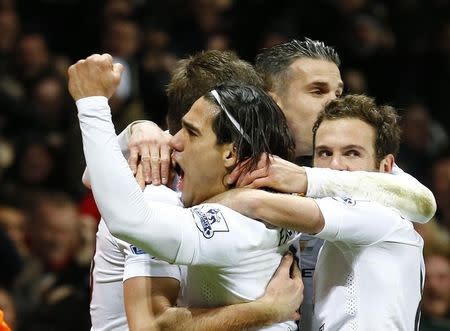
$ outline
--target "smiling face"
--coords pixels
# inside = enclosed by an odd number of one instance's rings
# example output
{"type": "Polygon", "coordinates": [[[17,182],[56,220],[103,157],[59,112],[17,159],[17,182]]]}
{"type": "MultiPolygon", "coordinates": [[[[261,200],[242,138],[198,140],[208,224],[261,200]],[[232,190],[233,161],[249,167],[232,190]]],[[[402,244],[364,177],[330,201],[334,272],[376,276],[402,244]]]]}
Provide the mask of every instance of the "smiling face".
{"type": "Polygon", "coordinates": [[[227,190],[223,180],[227,172],[227,168],[234,161],[229,158],[232,153],[232,144],[228,144],[218,145],[216,135],[212,128],[213,121],[219,112],[219,108],[202,97],[195,102],[188,113],[182,118],[182,129],[171,139],[171,145],[174,151],[173,158],[176,163],[180,174],[179,189],[182,193],[182,198],[183,204],[187,207],[198,204],[213,196],[227,190]]]}
{"type": "Polygon", "coordinates": [[[296,146],[296,156],[307,155],[311,155],[313,151],[313,138],[312,129],[319,112],[324,108],[325,104],[341,95],[343,88],[343,83],[341,78],[339,69],[336,64],[330,61],[320,59],[300,58],[293,62],[289,67],[288,82],[285,90],[271,93],[285,115],[290,129],[294,137],[296,146]]]}
{"type": "Polygon", "coordinates": [[[342,118],[344,119],[326,120],[321,123],[316,133],[314,155],[314,166],[324,168],[330,168],[336,170],[359,171],[378,171],[378,165],[376,161],[375,140],[375,129],[367,123],[357,118],[342,118]]]}

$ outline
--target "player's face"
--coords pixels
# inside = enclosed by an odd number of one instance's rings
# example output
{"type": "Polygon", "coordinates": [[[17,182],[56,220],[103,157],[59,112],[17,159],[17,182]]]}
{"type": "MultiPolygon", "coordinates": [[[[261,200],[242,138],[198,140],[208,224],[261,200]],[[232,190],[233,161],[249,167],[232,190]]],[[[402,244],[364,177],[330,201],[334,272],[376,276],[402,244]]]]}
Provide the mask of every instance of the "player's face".
{"type": "Polygon", "coordinates": [[[329,168],[337,170],[358,171],[379,171],[376,160],[375,143],[376,133],[373,127],[360,119],[352,118],[344,118],[346,119],[328,120],[323,121],[316,132],[316,138],[314,152],[314,167],[329,168]]]}
{"type": "Polygon", "coordinates": [[[216,136],[212,129],[212,123],[215,117],[219,113],[217,107],[202,97],[195,102],[188,113],[182,118],[182,129],[172,138],[171,143],[173,150],[173,160],[176,164],[176,169],[180,176],[178,188],[182,193],[182,201],[186,207],[198,204],[215,195],[224,191],[226,187],[223,183],[223,179],[227,172],[224,163],[224,157],[227,153],[230,144],[221,145],[217,145],[216,140],[216,136]]]}
{"type": "Polygon", "coordinates": [[[290,129],[294,137],[296,146],[296,156],[305,155],[311,155],[313,151],[313,147],[312,128],[318,114],[324,107],[326,103],[338,97],[342,94],[343,84],[338,67],[333,62],[315,59],[301,58],[291,64],[289,73],[287,90],[275,95],[274,97],[285,115],[290,129]]]}

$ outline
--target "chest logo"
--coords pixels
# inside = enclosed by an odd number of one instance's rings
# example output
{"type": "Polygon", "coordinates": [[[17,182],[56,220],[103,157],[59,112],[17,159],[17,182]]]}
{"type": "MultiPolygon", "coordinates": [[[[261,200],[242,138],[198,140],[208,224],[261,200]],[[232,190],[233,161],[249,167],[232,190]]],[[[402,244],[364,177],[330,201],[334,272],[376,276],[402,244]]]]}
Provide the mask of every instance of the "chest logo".
{"type": "Polygon", "coordinates": [[[195,207],[191,209],[194,217],[195,222],[197,227],[202,233],[205,238],[208,239],[212,238],[215,232],[229,232],[228,226],[223,215],[219,209],[211,208],[207,206],[203,206],[198,208],[195,207]]]}

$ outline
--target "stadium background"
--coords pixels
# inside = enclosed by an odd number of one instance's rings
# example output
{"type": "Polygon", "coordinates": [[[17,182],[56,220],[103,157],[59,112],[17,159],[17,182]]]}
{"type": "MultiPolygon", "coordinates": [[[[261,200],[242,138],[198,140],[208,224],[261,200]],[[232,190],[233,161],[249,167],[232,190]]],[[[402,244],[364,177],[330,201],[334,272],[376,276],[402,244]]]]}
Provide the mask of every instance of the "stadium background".
{"type": "Polygon", "coordinates": [[[259,50],[291,39],[307,37],[322,40],[336,48],[342,59],[341,73],[345,84],[345,93],[365,93],[376,97],[377,101],[396,106],[402,116],[403,138],[397,163],[433,191],[439,204],[435,220],[417,229],[425,239],[428,270],[441,276],[428,275],[425,290],[423,330],[450,330],[450,269],[449,262],[450,240],[450,172],[448,96],[450,89],[450,2],[446,0],[318,0],[314,1],[212,0],[90,0],[0,0],[0,308],[6,312],[6,320],[18,331],[61,330],[89,330],[89,264],[94,245],[94,236],[98,215],[91,195],[79,182],[84,165],[80,135],[73,104],[66,89],[66,71],[70,64],[93,53],[109,53],[126,65],[126,74],[112,105],[116,130],[121,130],[132,120],[148,118],[163,126],[166,108],[165,86],[176,60],[203,49],[232,49],[251,63],[259,50]]]}

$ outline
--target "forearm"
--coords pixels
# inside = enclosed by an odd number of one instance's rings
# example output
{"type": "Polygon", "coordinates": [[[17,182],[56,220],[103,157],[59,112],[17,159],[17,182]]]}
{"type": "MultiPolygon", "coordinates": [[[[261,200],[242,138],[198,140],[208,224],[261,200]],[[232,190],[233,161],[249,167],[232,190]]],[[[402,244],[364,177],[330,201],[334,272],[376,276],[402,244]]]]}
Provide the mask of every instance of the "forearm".
{"type": "MultiPolygon", "coordinates": [[[[122,153],[125,158],[128,158],[129,154],[128,144],[131,131],[131,126],[136,123],[142,121],[137,121],[128,125],[117,137],[118,142],[120,149],[122,153]]],[[[86,187],[91,188],[89,171],[88,171],[87,167],[86,167],[83,173],[82,178],[82,182],[86,187]]]]}
{"type": "Polygon", "coordinates": [[[261,190],[251,189],[236,189],[229,191],[228,196],[221,195],[225,198],[221,198],[217,201],[251,218],[262,220],[276,226],[313,234],[319,232],[323,227],[323,218],[319,208],[313,199],[288,194],[272,193],[261,190]]]}
{"type": "Polygon", "coordinates": [[[172,308],[158,318],[157,323],[161,331],[237,331],[253,329],[271,325],[277,322],[275,319],[276,313],[273,308],[257,301],[245,303],[209,309],[181,308],[172,308]]]}
{"type": "Polygon", "coordinates": [[[424,223],[431,219],[436,210],[436,203],[433,195],[431,191],[411,176],[402,172],[395,175],[375,172],[343,171],[337,171],[329,169],[315,168],[305,168],[308,179],[308,185],[307,196],[316,198],[320,198],[333,196],[348,197],[358,200],[369,200],[377,202],[385,206],[395,208],[406,218],[419,223],[424,223]]]}

